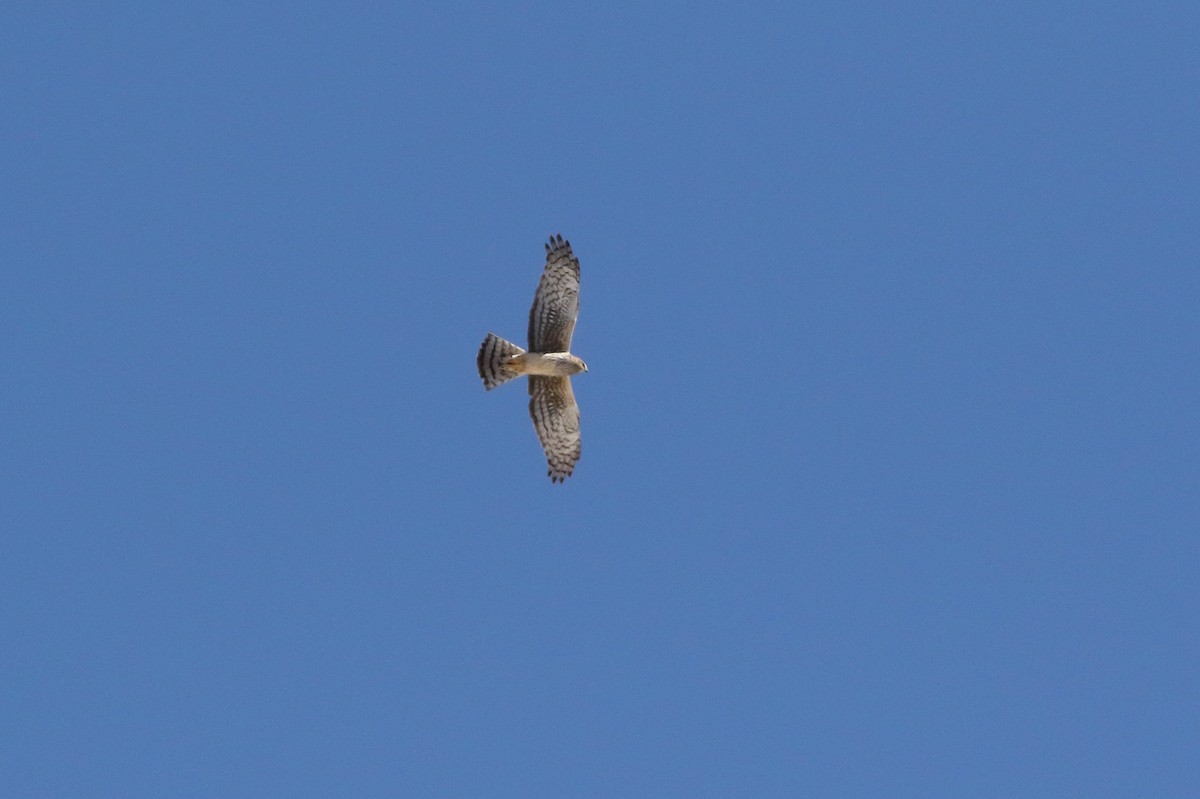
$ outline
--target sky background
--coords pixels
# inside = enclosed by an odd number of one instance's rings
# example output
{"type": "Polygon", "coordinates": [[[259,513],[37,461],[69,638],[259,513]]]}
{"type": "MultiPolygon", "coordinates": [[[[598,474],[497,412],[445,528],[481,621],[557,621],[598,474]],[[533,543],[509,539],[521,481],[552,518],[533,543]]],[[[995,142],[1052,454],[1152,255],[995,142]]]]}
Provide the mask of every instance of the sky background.
{"type": "Polygon", "coordinates": [[[1200,796],[1200,105],[1200,13],[1194,3],[155,3],[13,4],[0,14],[0,795],[16,797],[796,797],[1200,796]],[[582,261],[581,313],[573,348],[591,367],[574,385],[582,409],[583,459],[566,485],[551,486],[519,384],[485,394],[473,358],[488,330],[522,342],[547,235],[562,232],[582,261]]]}

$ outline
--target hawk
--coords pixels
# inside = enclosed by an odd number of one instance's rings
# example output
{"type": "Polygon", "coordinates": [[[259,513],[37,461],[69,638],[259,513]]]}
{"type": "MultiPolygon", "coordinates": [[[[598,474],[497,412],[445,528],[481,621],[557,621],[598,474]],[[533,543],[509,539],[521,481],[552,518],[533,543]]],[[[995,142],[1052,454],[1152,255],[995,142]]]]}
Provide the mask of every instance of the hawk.
{"type": "Polygon", "coordinates": [[[531,308],[528,327],[528,351],[491,333],[486,336],[477,354],[477,367],[486,389],[490,390],[520,375],[528,375],[531,417],[548,461],[548,477],[558,484],[571,475],[581,453],[579,412],[569,376],[588,371],[586,364],[569,350],[578,312],[580,265],[568,241],[556,234],[546,245],[546,262],[531,308]]]}

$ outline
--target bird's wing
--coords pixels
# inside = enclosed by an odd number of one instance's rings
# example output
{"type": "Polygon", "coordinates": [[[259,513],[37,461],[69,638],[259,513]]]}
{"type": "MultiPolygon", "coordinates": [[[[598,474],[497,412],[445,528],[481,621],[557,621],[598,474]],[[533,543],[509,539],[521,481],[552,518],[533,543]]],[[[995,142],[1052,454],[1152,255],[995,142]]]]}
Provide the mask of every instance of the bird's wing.
{"type": "Polygon", "coordinates": [[[569,378],[532,375],[528,379],[530,396],[530,414],[548,461],[548,474],[553,482],[561,482],[571,475],[581,454],[580,415],[569,378]]]}
{"type": "Polygon", "coordinates": [[[551,238],[546,247],[547,254],[544,271],[537,288],[529,319],[528,334],[529,350],[533,352],[568,352],[579,308],[580,263],[573,254],[570,243],[559,235],[551,238]]]}

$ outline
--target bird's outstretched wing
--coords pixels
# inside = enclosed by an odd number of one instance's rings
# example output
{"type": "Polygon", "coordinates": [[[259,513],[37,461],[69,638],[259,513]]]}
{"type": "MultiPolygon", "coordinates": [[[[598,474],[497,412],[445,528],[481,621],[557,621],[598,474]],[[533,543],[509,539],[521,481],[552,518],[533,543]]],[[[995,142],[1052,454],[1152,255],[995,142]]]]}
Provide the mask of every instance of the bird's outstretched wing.
{"type": "Polygon", "coordinates": [[[528,378],[530,396],[530,414],[548,461],[548,474],[553,482],[561,482],[571,475],[581,454],[580,415],[569,378],[532,375],[528,378]]]}
{"type": "Polygon", "coordinates": [[[573,254],[570,243],[558,235],[551,238],[546,246],[547,255],[544,271],[537,288],[529,319],[528,334],[529,350],[533,352],[568,352],[579,308],[580,263],[573,254]]]}

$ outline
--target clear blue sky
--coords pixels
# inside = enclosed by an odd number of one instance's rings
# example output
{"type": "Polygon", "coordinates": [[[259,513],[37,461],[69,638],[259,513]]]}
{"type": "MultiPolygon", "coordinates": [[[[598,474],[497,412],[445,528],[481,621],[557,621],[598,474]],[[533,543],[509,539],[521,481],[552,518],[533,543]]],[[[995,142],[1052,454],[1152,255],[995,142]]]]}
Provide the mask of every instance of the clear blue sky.
{"type": "Polygon", "coordinates": [[[0,795],[10,797],[881,797],[1200,796],[1200,107],[1200,13],[1194,3],[457,4],[148,3],[18,4],[1,15],[0,257],[0,795]],[[521,340],[548,233],[571,239],[584,269],[576,349],[592,370],[575,381],[583,416],[584,457],[566,485],[551,486],[519,385],[483,392],[474,353],[488,330],[521,340]]]}

